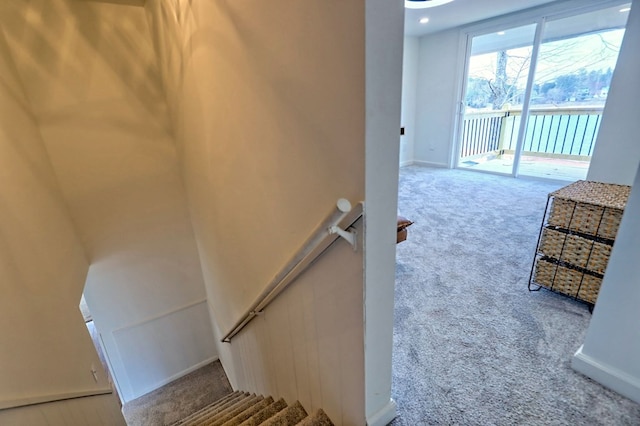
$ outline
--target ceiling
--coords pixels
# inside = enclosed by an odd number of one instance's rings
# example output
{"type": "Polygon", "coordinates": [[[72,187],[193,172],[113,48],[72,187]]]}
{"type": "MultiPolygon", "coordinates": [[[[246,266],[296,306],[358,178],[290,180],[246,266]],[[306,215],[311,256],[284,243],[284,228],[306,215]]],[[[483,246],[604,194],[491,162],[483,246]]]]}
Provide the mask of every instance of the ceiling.
{"type": "Polygon", "coordinates": [[[440,6],[424,9],[405,9],[405,35],[420,36],[506,14],[560,0],[454,0],[440,6]],[[430,21],[422,25],[419,20],[426,17],[430,21]]]}

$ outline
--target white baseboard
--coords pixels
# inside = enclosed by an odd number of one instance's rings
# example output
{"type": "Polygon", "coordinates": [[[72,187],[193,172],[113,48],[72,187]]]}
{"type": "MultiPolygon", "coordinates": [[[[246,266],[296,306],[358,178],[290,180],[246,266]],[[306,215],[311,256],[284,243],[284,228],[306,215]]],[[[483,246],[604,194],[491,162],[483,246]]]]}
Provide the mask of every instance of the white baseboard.
{"type": "Polygon", "coordinates": [[[592,379],[634,401],[640,404],[640,378],[632,376],[610,365],[604,364],[593,358],[587,355],[583,351],[583,346],[581,346],[572,359],[572,368],[576,371],[592,379]]]}
{"type": "Polygon", "coordinates": [[[441,168],[449,168],[449,165],[445,163],[441,163],[431,162],[425,161],[415,160],[411,163],[414,165],[426,167],[441,168]]]}
{"type": "Polygon", "coordinates": [[[367,426],[385,426],[389,424],[396,416],[396,404],[394,400],[390,399],[388,403],[380,410],[372,416],[367,419],[367,426]]]}
{"type": "Polygon", "coordinates": [[[186,375],[219,359],[218,355],[206,359],[196,364],[173,375],[162,381],[158,382],[151,386],[144,389],[143,392],[138,395],[135,395],[130,399],[124,402],[128,402],[131,400],[136,399],[172,382],[186,375]]]}
{"type": "Polygon", "coordinates": [[[400,168],[413,165],[415,164],[415,162],[411,160],[412,161],[408,161],[400,162],[399,166],[400,168]]]}

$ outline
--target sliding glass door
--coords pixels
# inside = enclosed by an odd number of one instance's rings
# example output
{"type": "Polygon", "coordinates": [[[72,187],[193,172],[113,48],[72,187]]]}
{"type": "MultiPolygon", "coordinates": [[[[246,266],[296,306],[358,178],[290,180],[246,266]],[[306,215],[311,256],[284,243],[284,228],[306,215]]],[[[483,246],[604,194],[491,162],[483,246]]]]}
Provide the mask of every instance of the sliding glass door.
{"type": "Polygon", "coordinates": [[[504,29],[472,37],[467,58],[466,82],[462,102],[464,106],[460,119],[458,167],[511,175],[523,175],[573,181],[586,178],[588,168],[624,30],[628,10],[626,4],[586,13],[542,19],[529,25],[504,29]]]}
{"type": "Polygon", "coordinates": [[[545,23],[538,55],[528,119],[519,171],[521,175],[552,178],[573,181],[586,178],[601,118],[624,32],[627,14],[623,5],[611,8],[549,21],[545,23]]]}
{"type": "Polygon", "coordinates": [[[468,63],[460,148],[459,167],[468,168],[505,174],[513,174],[514,151],[518,133],[519,117],[525,98],[526,86],[530,70],[536,24],[532,24],[515,28],[504,29],[484,35],[473,37],[468,58],[468,63]]]}

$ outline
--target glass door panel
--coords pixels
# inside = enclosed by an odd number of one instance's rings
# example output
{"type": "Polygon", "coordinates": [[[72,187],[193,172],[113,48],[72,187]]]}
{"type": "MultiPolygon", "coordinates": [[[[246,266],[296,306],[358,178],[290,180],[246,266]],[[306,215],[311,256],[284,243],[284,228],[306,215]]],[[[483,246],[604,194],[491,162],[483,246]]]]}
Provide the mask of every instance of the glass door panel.
{"type": "Polygon", "coordinates": [[[573,181],[586,178],[587,173],[610,83],[621,43],[628,14],[623,6],[615,7],[546,22],[538,55],[531,96],[530,108],[518,173],[523,175],[573,181]]]}
{"type": "Polygon", "coordinates": [[[473,37],[468,61],[460,141],[458,167],[507,174],[513,174],[514,157],[527,81],[530,69],[536,23],[473,37]]]}

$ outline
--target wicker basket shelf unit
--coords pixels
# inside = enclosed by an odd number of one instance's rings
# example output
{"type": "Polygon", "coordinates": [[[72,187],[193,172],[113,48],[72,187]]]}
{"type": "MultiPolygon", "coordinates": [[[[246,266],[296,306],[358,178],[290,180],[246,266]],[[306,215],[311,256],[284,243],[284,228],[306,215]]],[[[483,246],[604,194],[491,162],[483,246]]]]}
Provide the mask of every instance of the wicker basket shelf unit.
{"type": "Polygon", "coordinates": [[[566,295],[587,303],[592,307],[596,302],[602,280],[630,191],[630,186],[610,184],[580,180],[549,194],[539,236],[529,281],[529,290],[534,291],[544,288],[566,295]]]}

